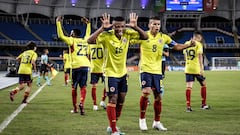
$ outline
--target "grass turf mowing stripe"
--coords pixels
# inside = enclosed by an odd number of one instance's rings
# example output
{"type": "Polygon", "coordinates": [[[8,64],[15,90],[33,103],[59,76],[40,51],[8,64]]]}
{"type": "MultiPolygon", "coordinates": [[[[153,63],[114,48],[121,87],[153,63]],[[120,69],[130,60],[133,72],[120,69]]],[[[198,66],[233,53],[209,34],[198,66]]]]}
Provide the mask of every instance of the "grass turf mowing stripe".
{"type": "MultiPolygon", "coordinates": [[[[0,133],[5,129],[16,116],[28,105],[26,104],[21,104],[15,111],[2,122],[0,126],[0,133]]],[[[31,95],[28,101],[29,102],[37,96],[47,84],[47,82],[46,82],[34,93],[33,93],[32,97],[31,95]]]]}

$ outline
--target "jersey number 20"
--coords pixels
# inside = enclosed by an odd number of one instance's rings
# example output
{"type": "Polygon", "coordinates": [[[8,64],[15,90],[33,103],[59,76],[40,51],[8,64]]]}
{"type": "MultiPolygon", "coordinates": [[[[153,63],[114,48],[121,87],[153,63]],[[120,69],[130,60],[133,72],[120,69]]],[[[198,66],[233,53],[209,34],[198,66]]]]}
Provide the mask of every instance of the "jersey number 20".
{"type": "Polygon", "coordinates": [[[102,59],[103,57],[103,52],[102,48],[91,48],[91,55],[92,53],[91,58],[94,59],[102,59]]]}

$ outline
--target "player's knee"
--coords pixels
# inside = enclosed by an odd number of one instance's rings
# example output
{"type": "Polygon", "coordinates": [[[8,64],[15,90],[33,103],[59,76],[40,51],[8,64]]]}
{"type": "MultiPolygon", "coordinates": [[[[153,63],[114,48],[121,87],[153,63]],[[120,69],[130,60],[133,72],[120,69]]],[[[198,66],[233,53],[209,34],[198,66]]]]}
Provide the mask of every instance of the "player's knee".
{"type": "Polygon", "coordinates": [[[151,94],[147,92],[142,92],[142,96],[146,98],[149,98],[147,97],[151,94]]]}
{"type": "Polygon", "coordinates": [[[96,88],[97,86],[96,82],[95,84],[94,82],[92,85],[92,88],[96,88]]]}
{"type": "Polygon", "coordinates": [[[206,81],[203,81],[200,83],[202,87],[206,87],[206,81]]]}
{"type": "Polygon", "coordinates": [[[156,101],[160,101],[161,99],[161,94],[159,93],[154,93],[154,100],[156,101]]]}
{"type": "Polygon", "coordinates": [[[142,89],[142,96],[147,97],[148,97],[151,91],[151,88],[150,87],[146,87],[142,89]]]}
{"type": "Polygon", "coordinates": [[[116,104],[118,99],[118,96],[116,94],[107,95],[109,96],[109,103],[116,104]]]}

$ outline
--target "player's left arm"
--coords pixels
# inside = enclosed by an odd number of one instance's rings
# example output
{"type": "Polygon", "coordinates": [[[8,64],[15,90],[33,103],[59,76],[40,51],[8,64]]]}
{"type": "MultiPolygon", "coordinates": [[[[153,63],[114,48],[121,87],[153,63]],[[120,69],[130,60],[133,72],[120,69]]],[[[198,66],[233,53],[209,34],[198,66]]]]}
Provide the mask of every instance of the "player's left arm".
{"type": "Polygon", "coordinates": [[[130,27],[139,33],[141,41],[142,40],[147,40],[148,38],[148,37],[147,33],[143,30],[137,25],[137,21],[138,17],[136,13],[131,13],[129,14],[130,20],[129,24],[127,24],[125,25],[130,27]]]}
{"type": "Polygon", "coordinates": [[[177,43],[174,45],[173,49],[177,50],[178,51],[191,47],[195,45],[195,43],[192,39],[190,42],[190,43],[181,44],[177,43]]]}
{"type": "Polygon", "coordinates": [[[86,33],[84,37],[85,41],[86,40],[90,37],[91,31],[91,24],[89,20],[85,17],[81,18],[81,21],[87,25],[86,29],[86,33]]]}

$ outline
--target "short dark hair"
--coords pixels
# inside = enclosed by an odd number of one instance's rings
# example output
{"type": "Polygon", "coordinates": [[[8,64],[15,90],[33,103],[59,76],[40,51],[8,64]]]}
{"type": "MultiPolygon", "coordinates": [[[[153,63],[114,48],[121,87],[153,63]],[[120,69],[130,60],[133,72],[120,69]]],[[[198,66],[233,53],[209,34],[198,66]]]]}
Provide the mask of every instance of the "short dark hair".
{"type": "Polygon", "coordinates": [[[27,44],[27,50],[35,50],[33,49],[37,46],[35,42],[31,41],[30,40],[27,44]]]}
{"type": "Polygon", "coordinates": [[[156,16],[152,16],[154,17],[150,17],[149,20],[161,20],[160,17],[156,16]]]}
{"type": "Polygon", "coordinates": [[[81,35],[81,31],[78,29],[73,29],[73,33],[74,32],[76,36],[80,36],[81,35]]]}
{"type": "Polygon", "coordinates": [[[112,20],[117,21],[125,21],[125,19],[124,18],[120,16],[117,16],[112,20]]]}
{"type": "Polygon", "coordinates": [[[200,31],[194,31],[193,35],[199,35],[203,36],[202,32],[200,31]]]}

